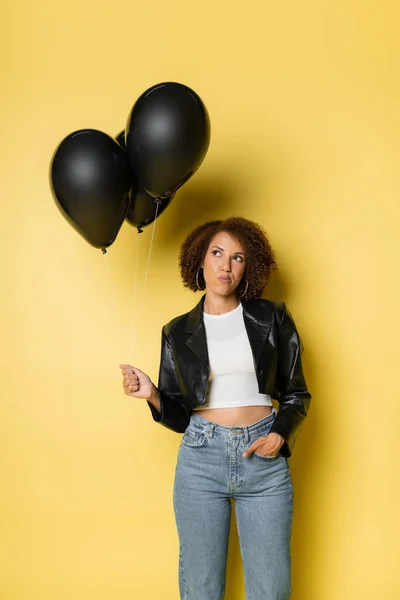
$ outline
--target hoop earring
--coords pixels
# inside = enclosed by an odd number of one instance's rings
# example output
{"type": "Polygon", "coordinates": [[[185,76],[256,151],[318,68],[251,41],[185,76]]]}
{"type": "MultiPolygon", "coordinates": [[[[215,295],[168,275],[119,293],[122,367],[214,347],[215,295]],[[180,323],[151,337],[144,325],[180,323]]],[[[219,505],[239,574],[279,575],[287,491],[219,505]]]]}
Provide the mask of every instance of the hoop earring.
{"type": "Polygon", "coordinates": [[[200,267],[197,272],[196,275],[196,282],[198,290],[200,290],[200,291],[204,289],[205,288],[202,288],[199,286],[198,279],[199,272],[201,268],[202,267],[200,267]]]}
{"type": "Polygon", "coordinates": [[[238,297],[241,298],[246,295],[248,288],[248,281],[246,278],[246,288],[243,294],[242,294],[238,297]]]}

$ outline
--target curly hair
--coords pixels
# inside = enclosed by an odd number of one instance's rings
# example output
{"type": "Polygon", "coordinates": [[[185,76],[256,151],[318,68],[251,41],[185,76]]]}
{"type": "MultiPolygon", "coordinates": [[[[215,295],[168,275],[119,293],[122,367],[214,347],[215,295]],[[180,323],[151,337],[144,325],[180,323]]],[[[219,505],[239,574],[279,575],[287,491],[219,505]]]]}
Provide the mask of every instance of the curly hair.
{"type": "MultiPolygon", "coordinates": [[[[278,269],[273,250],[262,226],[250,220],[240,217],[231,217],[224,220],[213,220],[196,227],[186,238],[180,248],[179,265],[184,287],[194,291],[198,290],[196,279],[197,274],[212,239],[219,231],[227,232],[238,240],[242,245],[246,255],[245,272],[236,291],[241,295],[246,288],[246,278],[248,283],[247,291],[241,298],[245,300],[259,298],[269,280],[272,271],[278,269]]],[[[205,290],[205,281],[202,272],[198,275],[200,289],[205,290]]]]}

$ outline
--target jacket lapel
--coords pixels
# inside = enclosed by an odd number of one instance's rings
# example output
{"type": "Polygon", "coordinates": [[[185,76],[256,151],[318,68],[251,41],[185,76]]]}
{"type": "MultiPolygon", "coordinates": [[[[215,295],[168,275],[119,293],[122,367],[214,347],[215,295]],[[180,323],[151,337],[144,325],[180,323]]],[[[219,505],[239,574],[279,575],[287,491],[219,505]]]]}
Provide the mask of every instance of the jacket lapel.
{"type": "Polygon", "coordinates": [[[189,335],[185,341],[186,345],[190,348],[205,365],[205,366],[209,368],[209,360],[207,348],[206,336],[203,315],[203,309],[205,294],[204,294],[198,303],[189,313],[185,328],[185,333],[189,335]]]}
{"type": "MultiPolygon", "coordinates": [[[[252,350],[255,368],[258,375],[258,365],[272,325],[273,312],[272,307],[272,303],[258,302],[256,298],[252,300],[242,301],[243,309],[243,317],[250,345],[252,350]]],[[[188,336],[185,343],[208,369],[210,368],[207,347],[207,343],[203,315],[203,310],[205,293],[198,303],[189,313],[185,328],[185,332],[188,336]]]]}

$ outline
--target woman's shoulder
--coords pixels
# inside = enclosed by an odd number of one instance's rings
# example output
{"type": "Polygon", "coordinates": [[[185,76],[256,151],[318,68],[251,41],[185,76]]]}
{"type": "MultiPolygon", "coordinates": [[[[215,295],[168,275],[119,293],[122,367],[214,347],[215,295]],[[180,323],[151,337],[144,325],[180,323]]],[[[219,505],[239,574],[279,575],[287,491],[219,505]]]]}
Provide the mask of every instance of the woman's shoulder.
{"type": "Polygon", "coordinates": [[[163,326],[163,329],[167,335],[172,333],[180,329],[185,326],[186,321],[189,314],[189,312],[179,315],[173,318],[163,326]]]}
{"type": "Polygon", "coordinates": [[[184,332],[188,319],[193,311],[193,309],[182,314],[175,316],[171,320],[164,324],[162,329],[164,333],[167,337],[184,332]]]}
{"type": "Polygon", "coordinates": [[[248,311],[263,311],[263,310],[282,315],[286,308],[286,304],[282,301],[259,297],[259,298],[250,299],[242,303],[248,311]]]}
{"type": "Polygon", "coordinates": [[[255,306],[268,307],[278,311],[283,309],[285,303],[282,301],[259,297],[254,299],[248,300],[244,303],[248,306],[254,305],[255,306]]]}

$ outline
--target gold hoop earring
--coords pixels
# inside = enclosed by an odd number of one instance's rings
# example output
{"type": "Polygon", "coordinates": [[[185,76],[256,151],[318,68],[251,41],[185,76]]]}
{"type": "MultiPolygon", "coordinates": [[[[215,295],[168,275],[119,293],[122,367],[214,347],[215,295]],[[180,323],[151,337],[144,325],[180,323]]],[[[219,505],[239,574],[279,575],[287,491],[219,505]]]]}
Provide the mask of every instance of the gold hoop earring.
{"type": "Polygon", "coordinates": [[[246,288],[243,294],[242,294],[238,297],[241,298],[246,295],[248,288],[248,281],[246,278],[246,288]]]}

